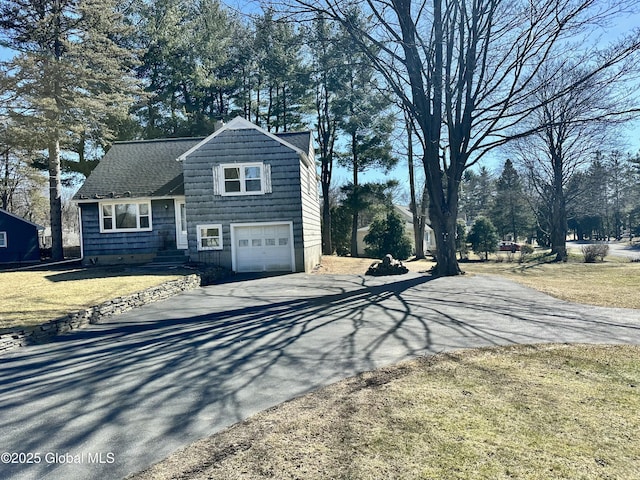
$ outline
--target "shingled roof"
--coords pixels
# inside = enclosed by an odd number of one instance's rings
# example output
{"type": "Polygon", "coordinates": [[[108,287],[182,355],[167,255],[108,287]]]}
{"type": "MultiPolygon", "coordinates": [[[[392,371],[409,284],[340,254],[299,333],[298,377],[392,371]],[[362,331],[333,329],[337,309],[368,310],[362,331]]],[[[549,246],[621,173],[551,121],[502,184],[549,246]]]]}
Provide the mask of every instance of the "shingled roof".
{"type": "MultiPolygon", "coordinates": [[[[116,142],[98,164],[75,195],[74,200],[81,201],[114,198],[167,197],[184,195],[183,165],[178,159],[204,141],[214,136],[203,138],[163,139],[140,141],[116,142]]],[[[307,157],[312,141],[311,132],[287,132],[283,133],[267,134],[278,138],[307,157]]],[[[260,129],[246,120],[238,117],[223,128],[253,128],[260,129]]]]}
{"type": "Polygon", "coordinates": [[[312,139],[311,133],[307,131],[308,132],[293,132],[275,133],[275,135],[291,145],[297,148],[306,154],[309,152],[312,139]]]}
{"type": "Polygon", "coordinates": [[[99,163],[73,198],[79,200],[132,197],[158,197],[184,195],[184,185],[182,171],[183,165],[176,159],[183,153],[199,143],[204,138],[183,138],[179,139],[165,139],[141,141],[116,142],[99,163]]]}

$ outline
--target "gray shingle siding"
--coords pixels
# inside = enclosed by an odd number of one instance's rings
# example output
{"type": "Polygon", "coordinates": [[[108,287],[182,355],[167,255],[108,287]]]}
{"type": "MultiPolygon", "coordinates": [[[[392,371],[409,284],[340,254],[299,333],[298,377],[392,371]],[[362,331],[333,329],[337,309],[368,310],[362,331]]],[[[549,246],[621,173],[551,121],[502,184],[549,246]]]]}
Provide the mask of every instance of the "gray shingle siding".
{"type": "MultiPolygon", "coordinates": [[[[175,248],[176,236],[175,200],[184,198],[187,223],[188,252],[191,260],[232,267],[231,225],[244,224],[285,223],[292,226],[295,266],[297,271],[310,270],[320,260],[320,216],[311,133],[285,133],[273,135],[258,128],[247,121],[238,118],[207,139],[169,139],[150,141],[116,143],[106,155],[75,196],[82,211],[84,258],[121,261],[120,257],[150,259],[160,250],[175,248]],[[214,194],[214,166],[237,163],[261,163],[270,167],[270,191],[263,194],[229,196],[214,194]],[[152,232],[100,233],[98,202],[116,200],[124,202],[150,199],[152,203],[152,232]],[[198,251],[197,225],[222,225],[223,250],[198,251]]],[[[275,262],[264,268],[279,268],[285,266],[282,247],[274,256],[275,262]]],[[[242,259],[252,261],[248,256],[242,259]]]]}
{"type": "Polygon", "coordinates": [[[80,203],[83,229],[82,236],[84,257],[90,260],[95,257],[119,255],[135,256],[140,255],[154,255],[157,251],[175,248],[176,234],[174,200],[151,200],[152,223],[153,231],[111,233],[100,233],[99,203],[80,203]]]}
{"type": "Polygon", "coordinates": [[[230,223],[293,222],[293,227],[296,269],[300,271],[305,269],[302,217],[300,170],[300,156],[296,151],[272,139],[253,129],[224,131],[187,157],[184,162],[185,193],[189,240],[189,252],[192,259],[202,260],[213,256],[218,257],[224,266],[231,267],[231,246],[230,223]],[[231,196],[214,195],[213,186],[213,165],[258,162],[271,165],[271,176],[272,192],[261,195],[231,196]],[[207,252],[197,252],[197,225],[222,223],[224,251],[214,254],[207,252]]]}
{"type": "Polygon", "coordinates": [[[321,226],[320,204],[319,199],[315,165],[313,158],[313,151],[310,158],[312,167],[306,166],[302,161],[300,167],[303,172],[301,184],[301,209],[303,220],[304,229],[303,234],[303,239],[305,262],[305,271],[309,271],[314,268],[320,259],[322,251],[321,226]]]}

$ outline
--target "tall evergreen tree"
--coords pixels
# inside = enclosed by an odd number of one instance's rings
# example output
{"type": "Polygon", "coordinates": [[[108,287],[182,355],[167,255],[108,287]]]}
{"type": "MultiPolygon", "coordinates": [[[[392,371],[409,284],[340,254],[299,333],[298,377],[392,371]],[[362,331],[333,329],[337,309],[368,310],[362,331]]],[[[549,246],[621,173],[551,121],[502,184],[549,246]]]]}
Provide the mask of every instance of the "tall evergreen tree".
{"type": "Polygon", "coordinates": [[[523,187],[518,173],[514,167],[512,161],[508,159],[505,162],[502,173],[496,182],[496,189],[491,210],[490,217],[500,236],[504,239],[508,235],[512,236],[513,241],[518,241],[518,238],[523,235],[530,225],[530,219],[531,217],[529,207],[524,196],[523,187]]]}
{"type": "MultiPolygon", "coordinates": [[[[35,147],[48,151],[50,218],[52,234],[52,258],[63,259],[61,187],[61,151],[68,148],[81,134],[95,130],[95,125],[105,125],[108,117],[119,114],[126,117],[135,86],[130,73],[135,60],[131,52],[121,44],[130,31],[123,21],[117,0],[5,0],[0,7],[0,44],[19,52],[6,66],[11,82],[10,87],[16,100],[11,111],[14,122],[30,132],[35,147]]],[[[100,130],[103,135],[107,133],[107,128],[100,130]]]]}
{"type": "Polygon", "coordinates": [[[477,173],[471,169],[464,172],[460,185],[459,205],[460,215],[468,223],[475,221],[475,219],[481,216],[488,216],[492,204],[495,187],[495,181],[488,169],[482,166],[477,173]]]}
{"type": "Polygon", "coordinates": [[[276,12],[272,9],[268,9],[254,21],[255,38],[254,49],[257,81],[261,102],[255,102],[255,122],[264,126],[270,131],[286,131],[299,128],[302,124],[303,105],[309,105],[309,68],[303,61],[302,49],[303,47],[302,34],[296,30],[291,22],[277,17],[276,12]]]}
{"type": "MultiPolygon", "coordinates": [[[[387,171],[397,164],[398,159],[393,156],[390,137],[394,127],[394,117],[388,112],[392,104],[389,95],[384,93],[379,84],[378,74],[367,56],[357,48],[345,31],[342,42],[344,50],[352,52],[344,66],[345,72],[345,81],[342,95],[337,102],[339,117],[338,126],[346,136],[347,150],[339,159],[339,163],[352,172],[353,195],[358,195],[360,182],[359,174],[371,169],[380,169],[387,171]]],[[[357,245],[357,231],[360,226],[358,221],[359,211],[354,208],[352,226],[351,249],[352,256],[358,256],[357,245]]],[[[358,9],[352,9],[350,22],[362,25],[366,22],[358,9]]]]}
{"type": "Polygon", "coordinates": [[[338,134],[338,126],[340,119],[340,114],[337,107],[345,80],[345,71],[344,67],[349,53],[343,49],[340,40],[340,31],[335,24],[325,20],[322,16],[318,16],[313,23],[308,42],[313,53],[312,60],[311,80],[315,92],[313,104],[316,120],[315,124],[319,150],[320,176],[322,195],[322,254],[329,255],[333,253],[331,237],[332,226],[331,221],[331,186],[338,134]]]}
{"type": "Polygon", "coordinates": [[[575,193],[575,199],[568,205],[569,226],[581,240],[586,237],[611,238],[621,239],[623,229],[628,228],[629,216],[632,208],[634,183],[631,167],[632,163],[630,157],[626,157],[618,150],[605,155],[599,151],[587,169],[575,175],[573,180],[569,185],[575,193]]]}
{"type": "Polygon", "coordinates": [[[250,52],[248,39],[250,35],[248,29],[227,9],[217,0],[205,2],[194,0],[157,0],[150,2],[139,0],[136,15],[139,19],[137,45],[144,53],[142,63],[138,69],[138,75],[145,84],[148,94],[138,107],[137,113],[143,124],[145,138],[207,135],[213,130],[215,122],[239,113],[232,101],[241,94],[243,83],[243,70],[248,62],[247,56],[250,52]]]}

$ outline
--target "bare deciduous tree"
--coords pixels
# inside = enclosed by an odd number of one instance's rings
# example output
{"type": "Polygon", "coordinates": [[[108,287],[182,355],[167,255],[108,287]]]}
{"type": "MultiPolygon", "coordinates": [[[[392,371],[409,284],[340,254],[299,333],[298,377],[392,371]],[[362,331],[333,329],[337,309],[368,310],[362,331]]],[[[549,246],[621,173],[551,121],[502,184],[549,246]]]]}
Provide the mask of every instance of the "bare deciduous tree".
{"type": "Polygon", "coordinates": [[[606,147],[612,130],[619,122],[627,120],[628,114],[633,111],[633,105],[629,103],[629,95],[620,96],[624,91],[618,83],[624,76],[615,69],[590,75],[577,62],[573,64],[564,63],[562,68],[544,66],[533,83],[538,86],[534,102],[540,105],[527,120],[528,125],[535,133],[512,143],[520,161],[527,169],[533,186],[546,204],[549,217],[546,224],[553,254],[557,261],[567,261],[566,241],[567,229],[567,188],[577,172],[583,169],[599,151],[606,147]],[[567,89],[566,85],[576,85],[573,89],[567,89]],[[586,79],[577,84],[578,79],[586,79]]]}
{"type": "MultiPolygon", "coordinates": [[[[298,13],[314,13],[341,23],[370,58],[415,121],[425,142],[423,164],[429,195],[429,216],[436,238],[437,273],[441,275],[455,275],[460,273],[455,253],[456,224],[458,208],[458,189],[464,170],[473,165],[489,151],[513,138],[532,133],[518,127],[548,101],[536,98],[540,86],[533,82],[542,66],[567,56],[568,39],[580,35],[581,45],[589,45],[590,27],[603,24],[636,3],[632,1],[602,2],[598,0],[438,0],[417,2],[410,0],[366,0],[365,13],[374,25],[364,31],[349,20],[350,3],[342,0],[287,0],[298,13]]],[[[566,86],[559,96],[579,86],[596,73],[615,68],[639,50],[637,35],[625,39],[603,52],[593,51],[584,67],[584,74],[566,86]]]]}

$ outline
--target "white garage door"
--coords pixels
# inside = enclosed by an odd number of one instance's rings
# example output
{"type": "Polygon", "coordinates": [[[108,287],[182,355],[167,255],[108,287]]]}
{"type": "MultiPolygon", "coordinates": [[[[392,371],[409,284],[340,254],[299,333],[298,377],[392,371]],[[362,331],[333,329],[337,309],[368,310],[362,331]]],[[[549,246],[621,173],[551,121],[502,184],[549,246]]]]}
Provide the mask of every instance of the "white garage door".
{"type": "Polygon", "coordinates": [[[237,272],[285,271],[293,271],[291,228],[290,224],[265,225],[256,224],[248,226],[232,226],[234,232],[235,268],[237,272]]]}

